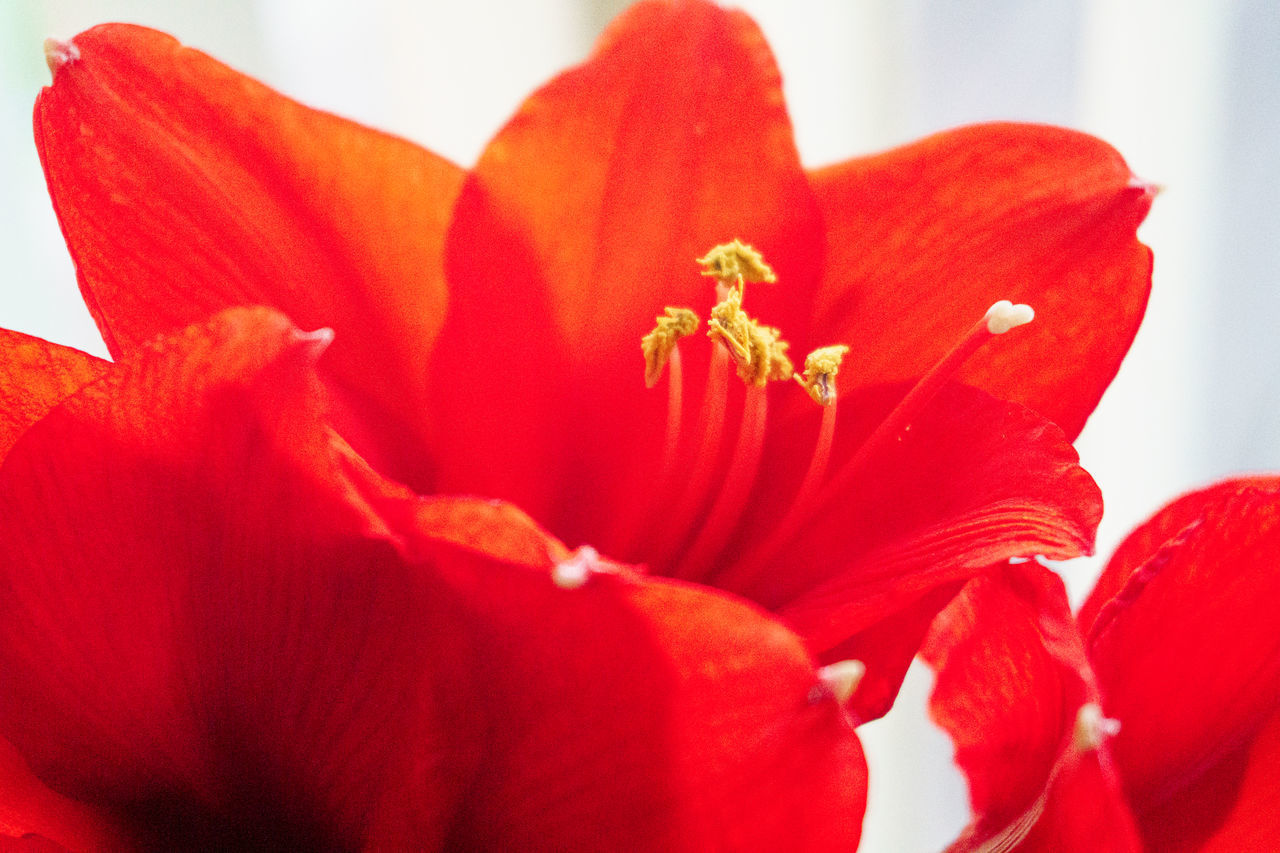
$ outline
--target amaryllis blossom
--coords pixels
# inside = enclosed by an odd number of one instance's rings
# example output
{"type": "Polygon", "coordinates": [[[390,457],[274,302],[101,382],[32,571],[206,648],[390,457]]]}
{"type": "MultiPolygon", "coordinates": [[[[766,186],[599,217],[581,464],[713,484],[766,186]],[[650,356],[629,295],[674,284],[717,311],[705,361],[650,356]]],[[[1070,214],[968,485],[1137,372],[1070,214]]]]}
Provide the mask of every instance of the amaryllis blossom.
{"type": "Polygon", "coordinates": [[[101,26],[49,51],[55,79],[36,104],[37,145],[87,302],[114,356],[226,306],[260,302],[280,309],[303,329],[334,328],[336,339],[319,363],[339,431],[375,468],[423,493],[472,494],[511,501],[569,545],[739,594],[777,612],[825,662],[858,657],[869,666],[854,710],[864,719],[884,711],[929,619],[967,576],[1013,555],[1075,556],[1089,549],[1101,503],[1070,445],[1128,348],[1148,296],[1151,254],[1133,236],[1153,196],[1109,146],[1081,134],[1042,126],[988,125],[947,133],[892,152],[812,171],[800,167],[772,56],[751,19],[698,1],[636,5],[605,33],[590,60],[535,91],[468,172],[405,142],[302,107],[161,34],[133,27],[101,26]],[[830,436],[819,406],[791,382],[753,391],[717,365],[722,348],[700,332],[681,342],[681,377],[648,390],[638,344],[667,307],[690,309],[705,322],[719,296],[693,260],[736,238],[760,251],[777,282],[747,285],[742,308],[788,341],[797,360],[816,347],[848,345],[830,436]],[[983,312],[1000,299],[1033,306],[1037,320],[984,345],[983,312]],[[897,406],[923,376],[927,387],[897,406]]]}
{"type": "Polygon", "coordinates": [[[36,104],[36,143],[86,301],[118,366],[17,336],[6,416],[20,440],[0,471],[17,536],[7,544],[0,652],[8,669],[0,728],[40,781],[131,837],[246,843],[261,836],[313,846],[450,845],[515,849],[838,848],[857,838],[865,767],[848,723],[884,712],[928,622],[967,578],[1017,555],[1070,557],[1090,550],[1101,499],[1070,445],[1127,350],[1146,303],[1151,254],[1134,236],[1153,195],[1101,141],[1048,126],[988,125],[943,134],[893,152],[810,171],[799,165],[772,55],[749,18],[698,1],[638,4],[607,31],[589,60],[533,93],[469,172],[411,144],[301,106],[155,31],[110,24],[46,47],[54,79],[36,104]],[[687,316],[699,318],[660,370],[640,357],[655,317],[687,316]],[[847,347],[839,367],[811,365],[808,393],[786,378],[790,355],[847,347]],[[710,250],[730,243],[759,253],[770,274],[738,277],[710,250]],[[866,673],[846,712],[837,706],[862,666],[866,673]]]}
{"type": "Polygon", "coordinates": [[[1280,843],[1274,796],[1280,773],[1280,639],[1273,610],[1280,591],[1275,565],[1280,556],[1280,477],[1233,479],[1178,499],[1133,532],[1117,550],[1076,619],[1071,618],[1060,581],[1037,563],[1016,564],[972,582],[939,619],[925,649],[939,672],[932,711],[956,742],[956,758],[969,777],[975,819],[954,850],[1234,851],[1275,849],[1280,843]]]}

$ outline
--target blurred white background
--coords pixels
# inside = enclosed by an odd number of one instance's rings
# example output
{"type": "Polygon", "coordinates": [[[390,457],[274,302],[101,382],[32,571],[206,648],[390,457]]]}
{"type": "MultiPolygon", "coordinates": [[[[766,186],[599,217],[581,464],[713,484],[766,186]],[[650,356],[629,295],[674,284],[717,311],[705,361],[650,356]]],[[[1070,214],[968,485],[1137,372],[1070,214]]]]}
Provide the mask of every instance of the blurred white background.
{"type": "MultiPolygon", "coordinates": [[[[1044,121],[1090,131],[1114,143],[1139,175],[1166,187],[1140,234],[1156,251],[1155,285],[1148,316],[1131,355],[1079,443],[1084,462],[1101,485],[1108,504],[1099,550],[1106,554],[1124,532],[1174,494],[1233,471],[1280,467],[1280,399],[1275,392],[1280,301],[1276,270],[1280,268],[1280,5],[1272,0],[899,0],[742,0],[769,36],[782,69],[802,155],[811,166],[882,148],[949,126],[992,118],[1044,121]]],[[[598,31],[625,4],[616,0],[475,0],[465,3],[431,0],[2,0],[0,15],[0,324],[105,355],[80,298],[44,188],[30,130],[31,103],[48,77],[40,47],[45,35],[69,36],[97,22],[124,20],[159,27],[306,102],[402,134],[467,165],[528,90],[585,54],[598,31]]],[[[949,743],[923,720],[928,675],[918,671],[891,717],[864,729],[874,786],[863,850],[926,852],[943,848],[967,819],[963,783],[949,767],[949,743]]],[[[1087,589],[1095,567],[1085,561],[1063,568],[1077,598],[1087,589]]]]}

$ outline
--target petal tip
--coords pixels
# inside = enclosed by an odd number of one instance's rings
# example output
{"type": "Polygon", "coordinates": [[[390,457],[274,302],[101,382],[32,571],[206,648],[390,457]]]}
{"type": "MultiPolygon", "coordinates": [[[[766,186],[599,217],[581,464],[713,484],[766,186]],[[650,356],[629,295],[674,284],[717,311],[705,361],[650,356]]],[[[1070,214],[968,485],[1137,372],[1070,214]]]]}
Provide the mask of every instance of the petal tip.
{"type": "Polygon", "coordinates": [[[866,665],[860,660],[843,660],[820,668],[817,673],[821,686],[820,692],[823,697],[829,696],[841,705],[847,705],[866,673],[866,665]]]}
{"type": "Polygon", "coordinates": [[[55,75],[61,67],[80,58],[80,50],[72,40],[65,41],[52,37],[44,39],[43,47],[46,62],[51,74],[55,75]]]}

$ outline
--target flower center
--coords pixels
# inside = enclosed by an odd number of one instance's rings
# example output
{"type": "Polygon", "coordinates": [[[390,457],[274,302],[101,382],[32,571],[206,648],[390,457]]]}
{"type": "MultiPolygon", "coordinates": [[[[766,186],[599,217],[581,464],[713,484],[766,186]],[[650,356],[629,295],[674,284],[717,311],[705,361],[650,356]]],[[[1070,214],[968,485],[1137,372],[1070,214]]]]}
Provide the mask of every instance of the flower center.
{"type": "Polygon", "coordinates": [[[668,307],[642,342],[646,385],[652,389],[667,373],[668,407],[661,463],[646,516],[634,520],[625,541],[630,553],[639,553],[673,577],[706,579],[711,571],[718,586],[744,590],[825,502],[850,483],[873,457],[900,436],[970,356],[995,336],[1029,322],[1035,314],[1029,306],[1002,301],[992,306],[940,361],[931,368],[836,472],[827,476],[837,421],[837,375],[849,347],[841,344],[817,348],[805,359],[803,375],[795,372],[780,330],[763,324],[744,310],[747,283],[774,282],[777,276],[756,250],[736,240],[716,247],[699,260],[703,274],[715,278],[717,301],[706,324],[713,345],[696,429],[691,463],[679,465],[684,399],[684,370],[679,343],[699,327],[698,317],[688,308],[668,307]],[[730,561],[717,560],[730,542],[756,484],[767,432],[769,383],[794,379],[823,410],[809,463],[797,491],[760,545],[730,561]],[[727,466],[720,465],[725,438],[731,366],[746,386],[737,432],[727,466]]]}

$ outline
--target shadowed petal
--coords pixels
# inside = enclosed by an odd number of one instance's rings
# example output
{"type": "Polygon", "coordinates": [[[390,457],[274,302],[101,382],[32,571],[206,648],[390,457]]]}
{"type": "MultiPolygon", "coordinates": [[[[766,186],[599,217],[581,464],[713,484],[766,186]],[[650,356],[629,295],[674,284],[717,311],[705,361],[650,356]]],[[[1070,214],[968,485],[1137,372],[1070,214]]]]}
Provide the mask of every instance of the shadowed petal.
{"type": "Polygon", "coordinates": [[[351,409],[343,434],[404,476],[416,474],[417,460],[397,457],[395,439],[421,430],[425,364],[446,305],[441,256],[445,228],[462,175],[457,167],[412,144],[302,106],[159,32],[113,23],[77,35],[72,58],[59,66],[35,105],[36,140],[55,208],[76,265],[84,297],[113,355],[130,351],[157,334],[182,328],[228,306],[271,304],[304,328],[332,326],[339,339],[325,360],[325,374],[351,409]]]}
{"type": "Polygon", "coordinates": [[[1144,312],[1150,284],[1151,254],[1133,235],[1150,206],[1154,188],[1137,182],[1120,156],[1100,140],[1064,129],[1031,125],[989,124],[949,131],[892,151],[818,170],[811,176],[827,225],[828,258],[818,316],[820,326],[852,346],[849,362],[859,366],[847,381],[869,384],[915,378],[933,364],[987,306],[1002,298],[1032,305],[1037,320],[1014,339],[978,354],[963,367],[961,379],[999,397],[1024,403],[1060,425],[1071,438],[1077,434],[1126,354],[1144,312]]]}
{"type": "Polygon", "coordinates": [[[1199,853],[1233,853],[1244,851],[1275,849],[1280,840],[1280,818],[1275,807],[1275,793],[1280,782],[1280,715],[1273,715],[1253,740],[1219,762],[1200,777],[1182,794],[1143,815],[1144,839],[1149,850],[1164,853],[1195,851],[1199,853]]]}
{"type": "Polygon", "coordinates": [[[106,816],[55,793],[33,776],[21,757],[11,745],[0,738],[0,850],[37,850],[50,849],[91,850],[122,849],[125,845],[125,838],[106,816]]]}
{"type": "MultiPolygon", "coordinates": [[[[1280,594],[1274,565],[1280,550],[1280,492],[1251,481],[1211,489],[1172,505],[1170,519],[1185,514],[1189,501],[1200,503],[1198,517],[1138,565],[1118,594],[1099,609],[1089,633],[1089,652],[1101,684],[1107,712],[1124,725],[1113,749],[1144,833],[1163,834],[1161,815],[1182,811],[1187,834],[1206,834],[1223,819],[1231,800],[1199,796],[1205,774],[1216,777],[1215,790],[1235,788],[1245,767],[1243,753],[1275,713],[1280,684],[1280,639],[1276,634],[1273,603],[1280,594]]],[[[1158,517],[1138,532],[1157,530],[1165,525],[1158,517]]]]}
{"type": "MultiPolygon", "coordinates": [[[[781,282],[752,288],[752,312],[789,329],[806,317],[820,265],[821,237],[815,204],[797,156],[773,58],[756,25],[748,17],[701,2],[646,2],[632,7],[605,33],[591,59],[535,92],[489,146],[463,189],[449,237],[450,313],[433,368],[440,429],[433,442],[443,490],[473,492],[511,499],[570,540],[590,541],[618,515],[638,512],[661,447],[665,397],[645,389],[639,343],[665,305],[686,305],[704,316],[716,299],[694,261],[713,246],[738,237],[762,250],[781,282]],[[595,498],[583,503],[575,490],[585,479],[595,498]]],[[[706,356],[686,373],[692,401],[698,399],[706,356]]]]}

